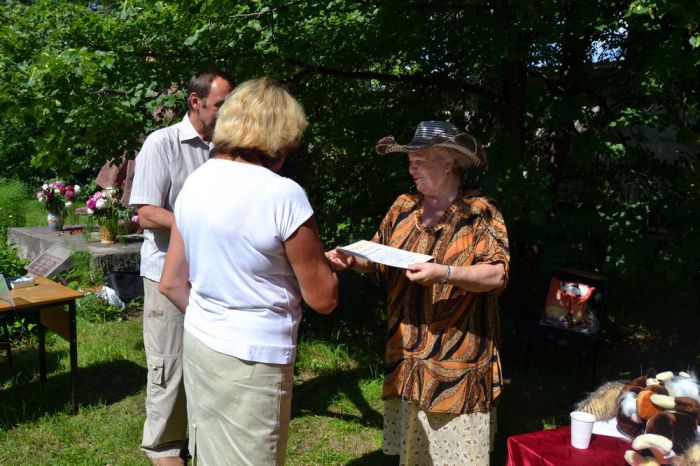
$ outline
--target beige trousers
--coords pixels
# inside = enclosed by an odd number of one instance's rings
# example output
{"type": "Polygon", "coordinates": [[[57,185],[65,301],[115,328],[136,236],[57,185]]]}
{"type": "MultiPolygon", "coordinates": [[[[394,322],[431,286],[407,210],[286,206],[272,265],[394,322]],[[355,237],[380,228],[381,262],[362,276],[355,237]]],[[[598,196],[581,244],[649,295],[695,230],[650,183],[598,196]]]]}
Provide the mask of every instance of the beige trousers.
{"type": "Polygon", "coordinates": [[[148,369],[146,403],[146,419],[144,426],[141,448],[150,459],[169,456],[179,456],[182,449],[186,447],[187,431],[187,413],[184,386],[182,374],[182,344],[184,315],[164,296],[158,290],[158,283],[144,278],[144,304],[143,337],[148,369]]]}
{"type": "Polygon", "coordinates": [[[455,414],[426,412],[419,409],[417,403],[394,399],[384,401],[384,437],[383,452],[389,455],[400,455],[400,464],[404,466],[453,465],[488,466],[490,459],[489,451],[490,435],[490,413],[455,414]]]}
{"type": "Polygon", "coordinates": [[[184,343],[184,369],[189,418],[190,452],[195,466],[226,465],[239,465],[262,466],[284,464],[290,419],[293,376],[293,364],[269,364],[247,361],[214,351],[185,330],[184,343]]]}

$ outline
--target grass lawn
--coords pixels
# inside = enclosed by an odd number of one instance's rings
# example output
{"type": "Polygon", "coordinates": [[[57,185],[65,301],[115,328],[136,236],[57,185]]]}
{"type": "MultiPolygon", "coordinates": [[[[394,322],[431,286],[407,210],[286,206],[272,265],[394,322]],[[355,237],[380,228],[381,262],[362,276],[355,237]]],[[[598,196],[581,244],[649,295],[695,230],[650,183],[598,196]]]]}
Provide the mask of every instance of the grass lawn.
{"type": "MultiPolygon", "coordinates": [[[[76,417],[69,414],[68,392],[69,388],[68,344],[59,338],[47,333],[48,381],[43,387],[39,384],[36,344],[30,341],[14,349],[19,377],[12,383],[4,359],[0,359],[0,401],[0,464],[34,465],[148,465],[138,448],[144,415],[145,360],[142,343],[140,314],[135,314],[125,321],[101,323],[78,322],[80,412],[76,417]]],[[[288,465],[378,465],[395,463],[381,453],[382,423],[381,381],[378,357],[347,343],[302,340],[300,344],[293,404],[293,417],[287,459],[288,465]]],[[[499,430],[492,465],[505,464],[505,441],[509,435],[564,425],[573,404],[594,387],[590,380],[590,367],[582,359],[552,347],[535,347],[529,356],[507,341],[504,356],[507,380],[506,390],[498,412],[499,430]]],[[[653,313],[636,316],[634,324],[615,322],[609,326],[600,358],[602,380],[631,378],[651,367],[676,370],[697,368],[700,361],[700,341],[676,321],[656,319],[653,313]]],[[[698,323],[696,313],[679,311],[679,321],[698,323]]]]}
{"type": "MultiPolygon", "coordinates": [[[[48,381],[39,384],[37,343],[27,338],[13,348],[18,377],[11,381],[4,354],[0,354],[0,465],[148,465],[138,447],[143,423],[146,373],[140,310],[137,306],[125,320],[97,323],[78,318],[79,414],[71,417],[69,399],[69,364],[68,343],[47,331],[48,381]]],[[[302,323],[297,362],[287,465],[396,465],[396,460],[381,454],[382,435],[381,366],[380,352],[382,332],[374,327],[352,328],[348,315],[373,307],[377,298],[366,298],[356,280],[352,290],[341,288],[341,308],[329,317],[314,316],[302,323]]],[[[608,302],[610,321],[603,330],[599,364],[600,380],[630,379],[653,367],[659,370],[700,370],[700,343],[695,330],[700,327],[700,317],[693,296],[644,286],[632,296],[611,287],[608,302]]],[[[492,465],[505,464],[507,438],[512,435],[564,425],[574,404],[597,386],[591,380],[590,361],[555,345],[534,345],[529,352],[512,334],[512,317],[523,310],[503,311],[502,350],[506,386],[498,410],[498,431],[492,465]]],[[[36,201],[27,200],[25,208],[27,226],[46,225],[45,213],[36,201]]]]}
{"type": "MultiPolygon", "coordinates": [[[[138,448],[144,416],[145,381],[146,373],[139,314],[121,322],[91,323],[78,319],[79,391],[80,411],[77,416],[70,416],[69,393],[69,363],[67,342],[47,331],[48,380],[42,388],[38,373],[38,352],[35,342],[28,341],[13,350],[18,377],[12,382],[4,358],[0,360],[0,401],[0,464],[35,465],[148,465],[138,448]]],[[[287,460],[289,465],[328,464],[345,464],[366,457],[371,459],[363,464],[382,464],[377,452],[381,447],[381,383],[376,368],[364,368],[340,346],[311,340],[301,343],[299,350],[298,373],[294,394],[293,413],[287,460]]]]}
{"type": "MultiPolygon", "coordinates": [[[[33,199],[24,201],[23,207],[26,217],[25,226],[29,227],[42,226],[47,226],[47,212],[40,203],[33,199]]],[[[65,224],[68,225],[81,222],[75,216],[69,215],[65,219],[65,224]]],[[[74,208],[84,207],[84,203],[76,202],[74,208]]]]}

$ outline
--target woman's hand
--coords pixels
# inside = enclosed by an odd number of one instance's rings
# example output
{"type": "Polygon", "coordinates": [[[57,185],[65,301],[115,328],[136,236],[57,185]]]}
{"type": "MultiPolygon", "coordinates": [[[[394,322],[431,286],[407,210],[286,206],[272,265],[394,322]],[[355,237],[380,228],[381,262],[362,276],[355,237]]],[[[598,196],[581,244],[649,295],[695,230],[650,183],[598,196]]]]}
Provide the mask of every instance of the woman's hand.
{"type": "Polygon", "coordinates": [[[337,248],[326,252],[325,251],[325,256],[334,270],[339,271],[348,270],[346,269],[351,268],[355,265],[356,261],[354,256],[343,252],[337,248]]]}
{"type": "Polygon", "coordinates": [[[447,275],[447,266],[439,264],[429,263],[418,263],[409,265],[405,276],[412,282],[425,286],[440,283],[447,275]]]}
{"type": "Polygon", "coordinates": [[[478,264],[468,266],[450,266],[450,272],[448,276],[448,266],[434,263],[422,263],[409,265],[405,276],[412,282],[425,286],[438,283],[451,285],[479,293],[501,289],[505,286],[506,280],[505,267],[502,262],[478,264]]]}
{"type": "Polygon", "coordinates": [[[284,243],[285,252],[299,284],[302,296],[307,305],[317,312],[323,314],[328,314],[336,307],[338,300],[338,279],[336,274],[328,265],[324,255],[323,246],[320,239],[314,217],[310,216],[284,243]]]}

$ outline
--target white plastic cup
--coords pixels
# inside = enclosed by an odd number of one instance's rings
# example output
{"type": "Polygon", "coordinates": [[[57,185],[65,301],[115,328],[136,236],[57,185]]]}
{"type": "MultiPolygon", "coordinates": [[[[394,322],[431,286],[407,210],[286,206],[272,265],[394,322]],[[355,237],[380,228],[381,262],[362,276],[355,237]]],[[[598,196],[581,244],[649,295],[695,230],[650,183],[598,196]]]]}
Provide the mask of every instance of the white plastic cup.
{"type": "Polygon", "coordinates": [[[589,413],[578,411],[570,412],[571,424],[571,444],[574,448],[581,449],[587,449],[589,446],[592,434],[593,426],[596,420],[595,416],[589,413]]]}

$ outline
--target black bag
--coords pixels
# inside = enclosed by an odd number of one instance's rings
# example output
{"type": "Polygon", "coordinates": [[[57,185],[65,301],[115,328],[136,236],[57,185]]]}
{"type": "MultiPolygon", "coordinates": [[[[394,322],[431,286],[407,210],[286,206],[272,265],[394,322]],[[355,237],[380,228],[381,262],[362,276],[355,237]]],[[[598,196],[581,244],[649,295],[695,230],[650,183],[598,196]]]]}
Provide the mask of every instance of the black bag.
{"type": "Polygon", "coordinates": [[[109,273],[108,280],[108,286],[114,289],[119,298],[126,303],[136,298],[144,295],[143,279],[140,275],[139,271],[114,271],[109,273]]]}

